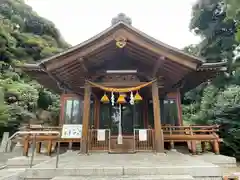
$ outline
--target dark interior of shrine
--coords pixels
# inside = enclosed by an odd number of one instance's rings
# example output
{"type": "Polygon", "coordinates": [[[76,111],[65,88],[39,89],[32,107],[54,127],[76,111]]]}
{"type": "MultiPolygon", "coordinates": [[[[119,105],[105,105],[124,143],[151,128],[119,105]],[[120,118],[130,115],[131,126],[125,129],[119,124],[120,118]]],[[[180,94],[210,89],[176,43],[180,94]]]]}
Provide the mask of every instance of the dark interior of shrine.
{"type": "MultiPolygon", "coordinates": [[[[147,92],[145,91],[141,91],[140,94],[143,99],[142,101],[136,102],[132,105],[129,102],[129,94],[126,95],[126,103],[118,104],[116,102],[118,98],[118,94],[115,94],[115,104],[112,106],[110,94],[107,94],[111,102],[105,103],[100,103],[99,108],[98,121],[94,120],[98,117],[94,117],[94,112],[97,107],[95,107],[94,100],[91,101],[90,110],[90,127],[97,127],[100,129],[111,129],[112,135],[118,135],[118,123],[119,119],[116,118],[116,113],[121,113],[121,117],[122,131],[123,135],[133,135],[134,129],[154,128],[153,106],[151,98],[146,98],[142,92],[147,92]]],[[[75,98],[71,97],[64,101],[64,108],[62,109],[64,122],[66,124],[82,124],[83,114],[83,99],[79,97],[80,98],[75,98]]],[[[166,96],[160,99],[161,120],[163,125],[179,125],[179,121],[180,122],[178,113],[179,109],[176,97],[170,97],[166,96]]],[[[104,95],[103,90],[100,94],[104,95]]]]}

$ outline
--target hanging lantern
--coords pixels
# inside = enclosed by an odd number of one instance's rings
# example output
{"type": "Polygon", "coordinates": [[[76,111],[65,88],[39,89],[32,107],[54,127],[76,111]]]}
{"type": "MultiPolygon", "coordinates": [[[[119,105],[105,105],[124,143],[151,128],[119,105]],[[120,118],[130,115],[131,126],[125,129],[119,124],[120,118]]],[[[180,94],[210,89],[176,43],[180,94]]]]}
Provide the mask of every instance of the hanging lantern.
{"type": "Polygon", "coordinates": [[[127,96],[124,94],[119,94],[119,96],[117,102],[117,103],[121,104],[126,103],[125,97],[127,96]]]}
{"type": "Polygon", "coordinates": [[[142,98],[138,92],[137,91],[134,97],[134,100],[137,101],[141,101],[142,99],[142,98]]]}
{"type": "Polygon", "coordinates": [[[107,95],[106,94],[106,93],[102,96],[101,101],[101,102],[105,103],[109,103],[109,99],[107,95]]]}

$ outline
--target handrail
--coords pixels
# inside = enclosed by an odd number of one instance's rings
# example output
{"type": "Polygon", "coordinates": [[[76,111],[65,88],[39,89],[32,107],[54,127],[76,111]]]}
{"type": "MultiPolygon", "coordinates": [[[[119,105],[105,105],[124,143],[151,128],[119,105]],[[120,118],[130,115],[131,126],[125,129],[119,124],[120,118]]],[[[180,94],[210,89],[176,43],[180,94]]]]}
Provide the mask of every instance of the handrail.
{"type": "Polygon", "coordinates": [[[203,126],[194,125],[182,126],[177,126],[173,125],[175,126],[169,125],[163,125],[162,128],[219,128],[219,125],[215,125],[203,126]]]}
{"type": "MultiPolygon", "coordinates": [[[[32,153],[29,167],[32,168],[33,164],[34,156],[36,148],[36,141],[37,135],[40,135],[36,133],[32,133],[34,134],[34,137],[32,145],[32,153]]],[[[57,159],[59,159],[59,149],[57,152],[57,159]]],[[[56,132],[58,133],[54,133],[57,134],[60,138],[60,132],[56,132]]],[[[47,133],[50,134],[55,134],[53,133],[47,133]]],[[[59,145],[60,147],[60,142],[59,145]]]]}
{"type": "MultiPolygon", "coordinates": [[[[9,142],[15,137],[18,135],[34,135],[33,145],[32,148],[32,154],[29,167],[32,168],[34,157],[34,153],[36,149],[36,139],[37,135],[43,134],[47,135],[46,134],[50,135],[48,134],[55,134],[59,136],[60,136],[60,132],[58,131],[19,131],[15,132],[10,138],[8,138],[5,150],[6,153],[7,151],[9,142]]],[[[57,154],[57,158],[58,158],[59,154],[57,154]]],[[[57,152],[59,153],[59,151],[57,152]]]]}
{"type": "Polygon", "coordinates": [[[15,137],[18,135],[32,135],[30,134],[34,135],[47,134],[53,134],[60,135],[60,132],[58,131],[19,131],[15,132],[12,136],[8,138],[5,149],[5,152],[7,152],[9,142],[15,137]]]}

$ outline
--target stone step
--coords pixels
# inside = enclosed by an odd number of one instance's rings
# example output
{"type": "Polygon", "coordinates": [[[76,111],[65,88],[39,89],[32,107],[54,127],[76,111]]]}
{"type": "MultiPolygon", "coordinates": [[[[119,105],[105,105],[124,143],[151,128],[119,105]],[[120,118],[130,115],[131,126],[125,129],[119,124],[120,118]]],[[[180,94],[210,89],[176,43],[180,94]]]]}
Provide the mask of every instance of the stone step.
{"type": "MultiPolygon", "coordinates": [[[[19,157],[10,158],[6,163],[7,167],[12,168],[21,168],[28,167],[30,166],[31,158],[32,157],[21,156],[17,156],[19,157]]],[[[51,159],[51,157],[42,155],[38,155],[34,157],[32,165],[35,165],[40,163],[43,162],[47,161],[51,159]]]]}
{"type": "Polygon", "coordinates": [[[162,175],[190,175],[196,177],[221,177],[222,175],[221,169],[217,166],[213,167],[209,166],[177,166],[171,165],[173,166],[153,167],[136,167],[138,166],[132,167],[113,167],[115,166],[109,167],[81,167],[77,168],[73,167],[71,168],[68,166],[60,168],[54,168],[54,165],[52,165],[52,168],[48,167],[40,167],[39,168],[37,164],[35,167],[31,169],[27,168],[24,175],[24,178],[41,178],[50,179],[59,176],[119,176],[126,175],[131,176],[162,175]]]}
{"type": "Polygon", "coordinates": [[[4,169],[0,170],[0,180],[20,180],[21,178],[19,177],[20,173],[23,173],[25,169],[26,168],[12,168],[10,169],[4,169]]]}
{"type": "Polygon", "coordinates": [[[188,175],[148,175],[146,176],[60,176],[52,178],[51,180],[93,180],[91,179],[98,180],[194,180],[194,178],[192,176],[188,175]]]}

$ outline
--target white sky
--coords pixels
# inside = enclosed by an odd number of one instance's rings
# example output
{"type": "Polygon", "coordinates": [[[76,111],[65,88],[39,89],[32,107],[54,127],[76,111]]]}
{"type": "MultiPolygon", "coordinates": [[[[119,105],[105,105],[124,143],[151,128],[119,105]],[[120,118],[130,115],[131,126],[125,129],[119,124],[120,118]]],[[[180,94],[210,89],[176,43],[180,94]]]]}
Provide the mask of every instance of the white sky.
{"type": "Polygon", "coordinates": [[[38,14],[54,22],[56,26],[60,31],[66,41],[71,44],[74,45],[78,44],[88,39],[107,28],[111,25],[111,19],[121,12],[124,13],[132,19],[133,26],[153,37],[163,42],[178,48],[182,48],[190,44],[194,44],[199,42],[199,37],[194,36],[189,30],[188,28],[191,16],[191,8],[196,0],[25,0],[27,4],[31,5],[38,14]]]}

